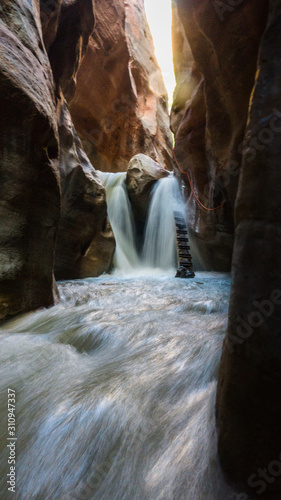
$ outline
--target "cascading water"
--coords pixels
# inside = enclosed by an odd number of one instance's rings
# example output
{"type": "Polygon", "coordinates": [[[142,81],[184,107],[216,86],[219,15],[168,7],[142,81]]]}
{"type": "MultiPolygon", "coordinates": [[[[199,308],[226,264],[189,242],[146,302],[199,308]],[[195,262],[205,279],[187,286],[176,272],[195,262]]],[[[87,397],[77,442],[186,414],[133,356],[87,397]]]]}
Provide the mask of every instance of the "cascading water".
{"type": "Polygon", "coordinates": [[[152,195],[145,235],[143,251],[143,260],[147,267],[166,269],[171,269],[177,267],[177,259],[174,214],[174,210],[181,207],[181,194],[179,188],[177,179],[172,175],[158,181],[155,185],[152,195]]]}
{"type": "Polygon", "coordinates": [[[109,217],[116,240],[116,250],[114,262],[116,268],[125,272],[133,270],[150,269],[150,273],[158,269],[174,271],[177,266],[176,235],[175,230],[174,211],[182,212],[184,218],[185,207],[177,179],[173,175],[159,180],[155,185],[152,192],[151,200],[144,238],[143,248],[139,256],[136,247],[136,238],[134,220],[132,211],[125,184],[126,173],[98,173],[106,189],[109,217]]]}
{"type": "Polygon", "coordinates": [[[116,240],[116,249],[114,259],[114,266],[118,269],[124,270],[128,272],[139,267],[140,264],[136,249],[136,238],[134,221],[131,206],[125,184],[126,173],[106,173],[98,171],[98,174],[105,187],[107,200],[109,218],[116,240]]]}

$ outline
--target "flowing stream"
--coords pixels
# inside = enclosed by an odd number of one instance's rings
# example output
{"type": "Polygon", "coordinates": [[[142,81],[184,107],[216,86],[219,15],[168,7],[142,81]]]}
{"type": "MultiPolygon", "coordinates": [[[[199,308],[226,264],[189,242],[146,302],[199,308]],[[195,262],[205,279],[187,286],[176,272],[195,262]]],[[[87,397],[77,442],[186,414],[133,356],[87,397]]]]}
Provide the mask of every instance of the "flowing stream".
{"type": "Polygon", "coordinates": [[[10,498],[7,492],[7,389],[16,390],[16,415],[17,493],[10,496],[19,500],[161,500],[233,500],[239,497],[229,496],[221,477],[217,462],[214,411],[217,372],[226,325],[230,283],[228,276],[199,272],[194,280],[182,280],[160,275],[129,278],[114,276],[60,283],[61,302],[53,308],[24,315],[5,324],[0,335],[1,474],[0,499],[10,498]]]}
{"type": "Polygon", "coordinates": [[[117,240],[116,273],[109,276],[59,283],[61,301],[54,307],[23,315],[6,323],[0,330],[0,471],[0,498],[20,500],[234,500],[239,498],[231,493],[223,481],[218,463],[214,413],[217,375],[223,339],[226,330],[230,283],[228,276],[213,273],[197,273],[194,280],[174,279],[174,259],[175,245],[172,215],[175,189],[173,177],[165,179],[155,188],[142,256],[136,252],[134,223],[122,174],[104,174],[109,203],[109,214],[117,240]],[[8,426],[7,389],[15,391],[16,409],[16,493],[9,493],[7,484],[9,468],[8,426]],[[168,230],[161,226],[161,215],[166,219],[168,230]],[[156,227],[164,233],[155,238],[156,227]]]}

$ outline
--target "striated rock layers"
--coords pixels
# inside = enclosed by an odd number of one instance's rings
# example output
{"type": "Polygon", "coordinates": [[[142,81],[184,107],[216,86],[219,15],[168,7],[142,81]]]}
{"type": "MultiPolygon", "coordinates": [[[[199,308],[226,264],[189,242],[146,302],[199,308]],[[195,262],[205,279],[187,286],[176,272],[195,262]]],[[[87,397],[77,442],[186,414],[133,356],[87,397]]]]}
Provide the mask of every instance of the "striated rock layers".
{"type": "Polygon", "coordinates": [[[234,2],[211,2],[207,0],[174,0],[173,38],[177,84],[171,118],[172,127],[175,134],[175,153],[180,169],[176,166],[178,173],[184,181],[187,189],[190,231],[207,268],[224,271],[230,269],[233,246],[234,222],[234,207],[241,164],[241,155],[250,97],[255,77],[259,45],[265,26],[268,8],[268,0],[258,3],[253,0],[234,2]],[[191,191],[189,179],[185,171],[189,173],[192,186],[199,200],[206,208],[200,205],[191,191]]]}
{"type": "Polygon", "coordinates": [[[235,212],[236,227],[233,266],[233,281],[230,305],[228,334],[225,341],[219,377],[217,405],[219,440],[219,453],[224,470],[232,481],[239,486],[244,498],[267,500],[279,500],[281,496],[281,405],[279,397],[281,382],[281,261],[280,253],[281,237],[281,205],[280,201],[281,183],[280,159],[281,155],[281,0],[272,0],[266,29],[261,44],[257,76],[250,107],[243,151],[243,158],[235,212]]]}
{"type": "MultiPolygon", "coordinates": [[[[56,289],[53,274],[57,231],[60,226],[56,259],[58,275],[62,277],[78,277],[81,266],[81,259],[90,247],[92,262],[95,234],[100,231],[98,239],[103,238],[107,229],[105,194],[81,148],[70,121],[63,93],[69,101],[75,89],[76,73],[94,23],[92,0],[33,0],[2,0],[0,8],[0,81],[2,113],[0,143],[0,244],[1,248],[0,271],[0,319],[28,310],[54,304],[56,289]],[[72,236],[62,244],[64,226],[72,227],[72,236]],[[72,260],[67,256],[67,276],[60,264],[68,253],[72,255],[72,260]],[[94,231],[90,221],[90,216],[96,226],[94,231]],[[71,244],[71,249],[65,243],[71,244]]],[[[109,259],[103,266],[96,266],[97,273],[109,266],[109,259]]],[[[108,239],[113,254],[112,234],[108,239]]]]}
{"type": "Polygon", "coordinates": [[[110,172],[126,171],[129,161],[135,154],[144,153],[168,169],[172,168],[171,152],[172,144],[167,105],[168,100],[161,73],[155,57],[152,39],[144,11],[143,0],[115,0],[96,0],[95,5],[96,24],[85,57],[79,70],[76,94],[71,104],[71,112],[75,125],[89,158],[97,169],[110,172]]]}

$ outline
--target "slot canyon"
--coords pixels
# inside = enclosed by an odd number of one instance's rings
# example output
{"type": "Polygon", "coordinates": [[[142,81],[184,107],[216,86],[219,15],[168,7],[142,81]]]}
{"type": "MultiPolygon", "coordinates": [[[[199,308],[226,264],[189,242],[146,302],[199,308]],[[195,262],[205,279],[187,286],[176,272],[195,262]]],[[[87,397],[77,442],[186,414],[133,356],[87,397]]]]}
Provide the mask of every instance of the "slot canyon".
{"type": "MultiPolygon", "coordinates": [[[[0,127],[0,458],[0,498],[8,500],[281,500],[281,406],[278,396],[281,385],[281,262],[279,244],[281,197],[281,80],[281,0],[96,0],[0,0],[0,93],[2,116],[0,127]],[[175,88],[168,95],[166,74],[158,59],[157,32],[171,39],[175,88]],[[147,9],[153,5],[157,31],[153,31],[147,9]]],[[[163,43],[163,59],[171,57],[163,43]]]]}

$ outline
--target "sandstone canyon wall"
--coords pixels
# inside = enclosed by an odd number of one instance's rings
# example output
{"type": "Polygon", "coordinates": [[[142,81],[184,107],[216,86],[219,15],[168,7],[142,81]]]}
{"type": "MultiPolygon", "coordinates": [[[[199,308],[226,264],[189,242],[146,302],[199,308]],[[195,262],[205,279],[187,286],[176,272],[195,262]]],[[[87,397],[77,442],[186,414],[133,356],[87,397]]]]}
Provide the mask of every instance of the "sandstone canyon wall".
{"type": "Polygon", "coordinates": [[[248,0],[236,2],[237,6],[226,8],[227,2],[211,2],[207,0],[178,0],[173,2],[173,31],[174,59],[177,84],[171,116],[172,128],[175,134],[175,153],[179,167],[174,166],[186,185],[191,235],[201,254],[207,269],[230,270],[234,232],[234,208],[242,157],[242,146],[251,92],[254,84],[260,40],[265,27],[268,5],[267,1],[258,3],[253,0],[248,0]],[[191,183],[199,200],[206,208],[200,206],[191,190],[186,171],[190,176],[191,183]]]}
{"type": "Polygon", "coordinates": [[[0,278],[0,319],[12,314],[41,306],[51,305],[54,301],[55,291],[53,271],[54,247],[57,227],[60,214],[60,190],[58,156],[58,130],[56,116],[56,105],[53,88],[53,79],[49,61],[43,44],[40,20],[40,6],[38,1],[31,4],[26,0],[14,1],[4,0],[0,7],[0,45],[0,80],[2,111],[1,127],[0,200],[0,239],[1,243],[0,278]]]}
{"type": "Polygon", "coordinates": [[[280,328],[281,312],[280,211],[281,96],[281,39],[281,0],[258,2],[250,0],[234,2],[220,2],[177,0],[174,4],[174,34],[175,66],[178,82],[170,121],[176,134],[176,156],[178,160],[178,174],[186,183],[191,230],[210,268],[226,269],[230,266],[233,240],[232,279],[228,332],[224,344],[218,384],[217,415],[219,454],[223,470],[236,491],[233,498],[275,500],[281,499],[281,435],[280,431],[281,407],[278,396],[281,384],[280,328]],[[189,172],[195,194],[208,209],[224,203],[218,211],[209,211],[198,205],[185,172],[189,172]]]}
{"type": "Polygon", "coordinates": [[[67,108],[75,90],[76,74],[94,25],[93,5],[91,0],[51,0],[33,1],[3,0],[0,7],[0,79],[2,106],[0,162],[1,193],[0,206],[0,242],[1,250],[0,273],[0,319],[28,310],[53,304],[56,297],[56,288],[54,278],[54,262],[58,277],[65,278],[97,274],[108,269],[114,249],[114,240],[107,222],[105,192],[84,152],[74,130],[67,108]],[[108,245],[105,261],[97,263],[101,246],[106,241],[108,245]],[[89,272],[89,258],[82,259],[89,250],[92,268],[89,272]]]}
{"type": "Polygon", "coordinates": [[[225,340],[219,378],[217,406],[220,456],[223,467],[229,478],[247,494],[246,498],[268,500],[277,500],[281,498],[281,434],[280,430],[281,410],[279,395],[281,384],[281,261],[280,254],[281,234],[280,227],[281,215],[280,211],[281,173],[280,163],[281,149],[281,1],[271,0],[267,25],[261,44],[256,81],[251,101],[244,143],[242,165],[235,211],[236,226],[233,265],[233,280],[230,304],[228,335],[225,340]]]}
{"type": "Polygon", "coordinates": [[[71,279],[99,275],[110,268],[115,247],[114,237],[108,220],[105,191],[93,167],[111,171],[126,170],[130,159],[137,153],[146,153],[167,168],[172,168],[172,137],[169,127],[166,89],[155,57],[152,39],[146,19],[142,0],[123,1],[91,0],[14,0],[2,0],[0,10],[1,47],[0,62],[0,79],[3,115],[1,127],[0,174],[1,178],[0,223],[1,262],[0,267],[0,319],[34,308],[52,305],[56,299],[55,279],[71,279]],[[81,138],[90,156],[85,151],[72,121],[69,106],[81,138]]]}
{"type": "Polygon", "coordinates": [[[123,0],[96,0],[95,5],[96,24],[84,59],[78,73],[77,90],[70,109],[77,130],[87,153],[95,168],[104,171],[126,171],[130,159],[135,155],[141,153],[149,156],[166,168],[172,169],[172,136],[169,129],[168,100],[161,72],[155,57],[152,39],[144,11],[143,0],[131,0],[127,2],[123,0]]]}

